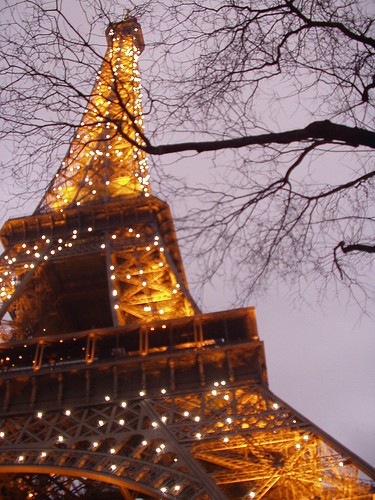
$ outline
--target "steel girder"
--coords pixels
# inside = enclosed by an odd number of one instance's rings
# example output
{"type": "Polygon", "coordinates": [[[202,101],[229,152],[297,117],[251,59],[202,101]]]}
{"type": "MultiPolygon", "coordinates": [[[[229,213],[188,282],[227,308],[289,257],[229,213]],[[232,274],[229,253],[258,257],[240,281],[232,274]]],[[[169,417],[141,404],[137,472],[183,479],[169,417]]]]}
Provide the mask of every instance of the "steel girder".
{"type": "Polygon", "coordinates": [[[145,396],[126,401],[109,399],[101,404],[86,406],[78,404],[69,408],[38,409],[2,417],[0,424],[2,440],[1,444],[0,473],[6,485],[12,475],[16,484],[28,494],[33,493],[35,498],[44,498],[38,488],[40,482],[50,498],[58,498],[62,487],[74,498],[86,498],[90,481],[97,482],[103,488],[117,487],[124,497],[137,491],[146,497],[193,499],[247,498],[284,499],[339,499],[371,498],[370,487],[359,480],[359,470],[355,458],[333,441],[328,442],[317,428],[271,394],[267,388],[259,384],[234,384],[219,380],[218,385],[178,394],[165,392],[159,396],[145,396]],[[63,478],[56,491],[56,477],[63,478]]]}

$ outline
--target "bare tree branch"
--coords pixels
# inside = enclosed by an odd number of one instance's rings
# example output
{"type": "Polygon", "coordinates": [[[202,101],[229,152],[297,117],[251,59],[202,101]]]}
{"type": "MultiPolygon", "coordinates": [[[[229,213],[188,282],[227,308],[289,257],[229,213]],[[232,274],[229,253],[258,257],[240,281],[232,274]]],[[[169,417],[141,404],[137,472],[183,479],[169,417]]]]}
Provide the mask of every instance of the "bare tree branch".
{"type": "Polygon", "coordinates": [[[346,244],[343,241],[339,243],[339,247],[341,248],[342,252],[346,254],[347,253],[356,251],[359,252],[371,253],[375,253],[375,245],[371,245],[359,243],[355,244],[346,244]]]}
{"type": "Polygon", "coordinates": [[[375,148],[375,132],[370,131],[354,127],[349,127],[326,120],[314,122],[302,129],[291,130],[278,133],[270,133],[223,140],[199,142],[193,142],[155,146],[150,145],[144,148],[146,152],[156,155],[161,155],[192,150],[200,153],[208,151],[215,151],[223,149],[244,147],[254,145],[287,144],[298,142],[316,140],[322,140],[326,142],[345,144],[354,147],[363,146],[375,148]]]}
{"type": "MultiPolygon", "coordinates": [[[[324,291],[331,286],[371,296],[375,290],[368,278],[373,263],[375,226],[374,111],[375,24],[364,3],[351,0],[263,0],[259,2],[194,0],[130,0],[131,14],[139,15],[147,46],[140,60],[142,74],[145,123],[145,132],[121,96],[121,74],[112,69],[114,79],[112,100],[141,141],[135,140],[120,118],[111,119],[98,112],[97,121],[109,120],[111,140],[126,140],[148,152],[161,195],[174,202],[180,217],[177,222],[189,255],[206,272],[206,279],[230,269],[242,300],[272,284],[276,277],[298,288],[300,282],[317,284],[324,291]]],[[[79,125],[91,96],[91,84],[104,59],[106,45],[103,34],[107,23],[123,16],[122,0],[78,0],[74,14],[69,13],[63,3],[20,0],[0,6],[0,138],[5,146],[0,172],[1,184],[14,193],[13,200],[20,204],[29,199],[32,191],[40,193],[53,176],[79,125]]]]}

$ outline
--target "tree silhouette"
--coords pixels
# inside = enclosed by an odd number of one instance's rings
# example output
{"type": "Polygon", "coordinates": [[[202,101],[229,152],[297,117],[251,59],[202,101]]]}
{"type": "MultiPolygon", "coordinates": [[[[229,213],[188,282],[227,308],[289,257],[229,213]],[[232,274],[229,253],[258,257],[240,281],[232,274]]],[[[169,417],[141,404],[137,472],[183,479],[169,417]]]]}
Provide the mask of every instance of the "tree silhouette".
{"type": "MultiPolygon", "coordinates": [[[[148,47],[141,59],[147,132],[140,131],[141,145],[155,160],[169,153],[176,160],[202,154],[213,179],[173,186],[173,196],[195,195],[195,206],[180,223],[191,255],[199,259],[208,279],[230,263],[240,298],[246,299],[278,276],[295,285],[304,286],[313,283],[320,291],[331,285],[348,287],[362,301],[373,290],[368,275],[374,252],[374,177],[373,154],[375,135],[373,126],[375,85],[374,62],[374,22],[364,2],[348,0],[326,1],[269,0],[253,3],[241,1],[150,0],[134,7],[130,14],[139,15],[148,47]]],[[[1,177],[10,176],[29,187],[32,180],[49,178],[55,169],[63,146],[68,144],[89,99],[93,79],[104,53],[104,25],[123,13],[119,2],[79,1],[73,17],[58,3],[23,0],[3,7],[1,33],[1,95],[2,139],[13,147],[13,157],[2,166],[1,177]]],[[[127,137],[119,121],[118,134],[127,137]]],[[[173,175],[173,167],[168,167],[168,174],[173,175]]]]}

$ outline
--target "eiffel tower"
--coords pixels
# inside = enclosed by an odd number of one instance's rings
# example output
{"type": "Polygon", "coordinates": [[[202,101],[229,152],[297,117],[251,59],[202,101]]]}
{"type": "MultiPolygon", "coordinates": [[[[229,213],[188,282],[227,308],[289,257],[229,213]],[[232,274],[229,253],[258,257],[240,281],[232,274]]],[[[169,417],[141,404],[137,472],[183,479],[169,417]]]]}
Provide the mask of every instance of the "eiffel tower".
{"type": "Polygon", "coordinates": [[[108,48],[84,115],[67,154],[33,215],[7,221],[0,232],[4,249],[0,263],[1,312],[0,379],[0,490],[2,499],[153,499],[268,499],[277,500],[373,499],[371,484],[375,470],[272,393],[268,386],[263,344],[258,335],[254,307],[202,315],[190,296],[168,204],[151,194],[146,156],[143,150],[144,135],[138,58],[144,48],[141,27],[134,17],[110,25],[106,32],[108,48]]]}

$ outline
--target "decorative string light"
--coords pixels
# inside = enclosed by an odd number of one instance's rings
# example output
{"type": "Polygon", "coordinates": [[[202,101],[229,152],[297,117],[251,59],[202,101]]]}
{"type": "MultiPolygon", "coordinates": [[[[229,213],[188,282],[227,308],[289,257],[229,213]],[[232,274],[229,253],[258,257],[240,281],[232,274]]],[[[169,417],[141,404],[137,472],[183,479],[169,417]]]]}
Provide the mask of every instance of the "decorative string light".
{"type": "MultiPolygon", "coordinates": [[[[98,73],[90,102],[66,157],[63,161],[39,209],[44,212],[61,212],[68,208],[110,197],[123,196],[150,196],[147,158],[143,150],[144,142],[142,138],[144,123],[142,112],[142,94],[138,64],[139,52],[131,35],[123,37],[114,37],[102,68],[98,73]],[[122,79],[119,86],[122,102],[113,97],[113,85],[116,81],[116,75],[122,79]],[[128,119],[128,113],[132,116],[134,120],[128,119]],[[120,126],[118,116],[123,118],[120,126]],[[125,104],[127,112],[123,109],[125,104]]],[[[152,247],[158,247],[158,251],[140,273],[148,276],[138,283],[136,275],[126,274],[126,280],[131,281],[132,287],[142,286],[145,299],[143,303],[139,301],[138,308],[143,312],[145,320],[161,317],[168,319],[175,316],[178,310],[185,316],[194,314],[194,310],[180,291],[180,285],[167,264],[160,234],[148,234],[143,225],[129,229],[129,233],[139,240],[139,244],[150,253],[152,247]],[[165,268],[164,275],[154,268],[154,263],[161,269],[165,268]],[[155,289],[155,282],[162,283],[162,290],[155,289]]],[[[0,256],[0,297],[2,301],[11,300],[25,273],[54,257],[76,249],[75,245],[79,245],[82,233],[94,231],[93,225],[88,225],[86,230],[81,228],[70,229],[70,234],[55,241],[45,232],[38,241],[21,243],[11,249],[11,255],[4,255],[3,263],[0,256]]],[[[112,305],[119,318],[126,313],[124,276],[117,277],[117,268],[111,270],[110,279],[117,282],[111,293],[116,299],[112,305]]],[[[105,242],[99,241],[99,249],[108,251],[105,242]]],[[[113,233],[110,240],[117,241],[119,234],[113,233]]]]}
{"type": "Polygon", "coordinates": [[[87,111],[70,149],[69,154],[62,164],[53,184],[44,201],[44,209],[63,209],[73,203],[90,202],[92,197],[101,196],[102,192],[99,188],[101,163],[87,167],[85,160],[89,155],[95,159],[106,157],[111,161],[110,177],[105,182],[106,187],[112,184],[115,196],[117,189],[149,196],[149,179],[146,155],[142,149],[127,141],[126,136],[143,147],[145,145],[140,132],[144,132],[141,100],[142,96],[138,62],[139,52],[131,35],[123,37],[112,37],[112,46],[108,51],[103,67],[97,76],[97,81],[87,111]],[[117,89],[120,93],[121,102],[112,96],[112,88],[116,78],[120,78],[119,74],[123,75],[117,89]],[[121,130],[125,135],[121,135],[115,122],[111,122],[111,116],[117,117],[123,115],[121,130]],[[129,156],[133,157],[133,163],[127,164],[123,158],[129,156]],[[134,119],[129,119],[123,108],[124,104],[134,119]],[[106,141],[101,140],[103,128],[107,130],[106,141]],[[95,188],[90,192],[84,185],[89,182],[95,188]],[[127,168],[130,175],[123,175],[127,168]],[[84,172],[83,181],[80,170],[84,172]],[[64,192],[64,197],[57,192],[64,192]]]}

